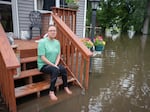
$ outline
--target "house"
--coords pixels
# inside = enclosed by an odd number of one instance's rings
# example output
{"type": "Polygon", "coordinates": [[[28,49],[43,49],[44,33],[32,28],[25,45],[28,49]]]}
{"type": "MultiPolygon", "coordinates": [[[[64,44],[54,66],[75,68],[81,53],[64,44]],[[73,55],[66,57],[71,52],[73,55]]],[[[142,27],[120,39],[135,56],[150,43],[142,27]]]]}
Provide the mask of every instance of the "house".
{"type": "MultiPolygon", "coordinates": [[[[15,35],[19,38],[23,37],[22,36],[22,34],[26,33],[26,35],[29,34],[29,27],[31,23],[29,19],[29,13],[34,10],[38,10],[39,11],[43,14],[47,13],[51,13],[51,8],[48,9],[48,7],[53,7],[51,6],[60,7],[64,7],[65,5],[64,0],[6,0],[4,1],[0,1],[0,13],[1,11],[0,16],[1,22],[6,32],[14,32],[15,35]],[[49,1],[51,2],[48,2],[49,1]]],[[[85,37],[85,29],[86,11],[86,5],[87,0],[79,0],[79,8],[77,12],[76,25],[76,34],[80,37],[85,37]]],[[[35,28],[34,31],[33,36],[35,36],[39,35],[39,29],[35,28]]]]}
{"type": "MultiPolygon", "coordinates": [[[[19,47],[13,50],[11,45],[10,45],[6,36],[6,32],[13,32],[20,38],[22,31],[29,31],[29,27],[30,23],[29,18],[29,12],[33,11],[35,7],[35,4],[38,4],[37,0],[25,0],[27,1],[19,0],[9,0],[5,1],[0,1],[0,8],[1,12],[0,19],[0,61],[0,90],[6,103],[8,107],[10,112],[17,112],[17,106],[16,102],[17,98],[23,97],[27,95],[35,93],[40,98],[40,92],[49,88],[49,81],[46,75],[41,73],[35,68],[28,69],[25,63],[36,62],[37,60],[37,43],[33,40],[26,41],[22,40],[16,40],[19,47]],[[18,66],[24,71],[21,71],[19,76],[15,77],[18,66]],[[14,82],[22,79],[25,83],[17,85],[14,82]],[[20,52],[20,60],[19,62],[14,52],[20,52]],[[32,77],[36,77],[41,76],[43,80],[36,80],[32,77]]],[[[40,12],[45,16],[41,19],[45,20],[44,18],[49,18],[45,21],[48,22],[51,15],[53,18],[53,22],[56,24],[58,32],[57,39],[60,40],[62,50],[61,55],[61,61],[66,67],[68,74],[68,81],[71,81],[78,85],[82,88],[88,88],[89,75],[90,57],[92,54],[90,50],[80,41],[78,37],[73,31],[75,31],[76,25],[75,17],[76,17],[75,13],[76,11],[64,8],[53,8],[53,14],[49,11],[44,11],[40,12]],[[68,23],[64,20],[72,21],[68,23]]],[[[33,36],[39,33],[38,29],[33,31],[33,36]]],[[[57,86],[61,85],[63,81],[58,80],[57,86]]],[[[46,30],[43,30],[47,24],[44,24],[42,30],[43,32],[46,30]]]]}

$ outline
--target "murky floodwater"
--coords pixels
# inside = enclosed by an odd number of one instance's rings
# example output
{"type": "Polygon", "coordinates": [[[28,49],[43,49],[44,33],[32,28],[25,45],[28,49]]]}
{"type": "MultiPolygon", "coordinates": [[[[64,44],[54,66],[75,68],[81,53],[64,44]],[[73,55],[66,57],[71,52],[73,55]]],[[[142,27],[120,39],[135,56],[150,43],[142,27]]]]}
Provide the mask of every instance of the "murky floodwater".
{"type": "MultiPolygon", "coordinates": [[[[134,37],[133,39],[129,39],[125,37],[122,37],[114,42],[112,41],[108,41],[107,44],[105,51],[102,53],[102,57],[101,58],[97,58],[98,61],[94,61],[96,65],[100,64],[99,69],[94,72],[101,72],[96,74],[92,73],[92,79],[91,83],[94,83],[94,85],[91,85],[93,89],[91,90],[97,90],[96,95],[90,94],[92,95],[89,100],[88,107],[88,111],[91,112],[149,112],[150,110],[150,50],[149,52],[150,46],[150,38],[145,36],[140,36],[142,37],[134,37]]],[[[97,67],[95,65],[95,67],[93,69],[97,67]]]]}
{"type": "Polygon", "coordinates": [[[107,39],[107,44],[104,51],[100,54],[96,55],[96,58],[92,58],[92,69],[93,73],[90,76],[90,81],[89,88],[84,94],[84,91],[79,95],[70,98],[60,103],[45,109],[41,112],[98,112],[150,112],[150,37],[144,36],[137,36],[130,40],[126,35],[121,37],[115,41],[110,40],[112,39],[107,39]]]}

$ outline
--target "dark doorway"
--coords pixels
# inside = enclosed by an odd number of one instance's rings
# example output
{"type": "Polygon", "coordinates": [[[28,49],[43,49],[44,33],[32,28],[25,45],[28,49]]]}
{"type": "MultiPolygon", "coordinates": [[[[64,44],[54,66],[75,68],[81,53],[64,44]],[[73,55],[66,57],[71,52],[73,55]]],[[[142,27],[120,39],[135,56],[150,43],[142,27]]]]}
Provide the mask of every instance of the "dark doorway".
{"type": "Polygon", "coordinates": [[[55,4],[55,0],[44,0],[43,6],[43,10],[47,10],[51,11],[52,9],[53,6],[54,8],[55,4]]]}
{"type": "Polygon", "coordinates": [[[6,33],[7,32],[13,32],[13,27],[12,14],[12,10],[11,5],[5,4],[0,4],[0,21],[6,33]]]}

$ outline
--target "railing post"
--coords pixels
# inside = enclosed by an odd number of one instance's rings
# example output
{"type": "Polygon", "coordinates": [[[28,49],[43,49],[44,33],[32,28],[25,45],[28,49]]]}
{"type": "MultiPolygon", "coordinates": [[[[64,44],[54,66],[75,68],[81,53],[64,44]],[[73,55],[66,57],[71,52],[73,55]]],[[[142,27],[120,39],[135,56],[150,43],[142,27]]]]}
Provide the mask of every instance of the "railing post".
{"type": "Polygon", "coordinates": [[[13,76],[16,72],[16,68],[20,66],[20,64],[17,59],[13,50],[10,45],[5,33],[1,24],[0,25],[0,89],[7,106],[9,107],[10,112],[16,112],[17,110],[16,103],[15,92],[13,76]]]}

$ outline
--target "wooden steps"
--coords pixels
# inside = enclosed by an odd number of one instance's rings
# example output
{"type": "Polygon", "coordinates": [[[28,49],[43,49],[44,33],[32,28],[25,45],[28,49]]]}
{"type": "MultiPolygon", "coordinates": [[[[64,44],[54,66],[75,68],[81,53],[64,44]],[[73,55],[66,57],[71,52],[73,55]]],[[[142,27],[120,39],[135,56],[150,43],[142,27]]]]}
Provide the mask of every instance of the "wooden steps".
{"type": "Polygon", "coordinates": [[[22,70],[26,70],[27,68],[26,69],[26,64],[32,62],[36,62],[37,60],[37,56],[32,56],[30,57],[25,57],[20,59],[20,63],[24,66],[22,66],[22,70]]]}
{"type": "MultiPolygon", "coordinates": [[[[17,84],[17,87],[15,87],[15,97],[18,98],[25,96],[26,96],[33,93],[37,93],[37,96],[40,97],[40,92],[44,90],[49,89],[50,83],[50,78],[48,74],[44,74],[40,72],[36,67],[35,69],[31,69],[27,70],[21,72],[20,76],[16,77],[14,77],[14,81],[23,80],[27,81],[26,82],[26,84],[19,86],[17,84]],[[34,81],[33,77],[37,77],[38,76],[44,77],[43,78],[41,81],[37,82],[34,81]]],[[[62,79],[61,77],[58,77],[55,85],[58,90],[59,86],[63,84],[62,79]]],[[[68,76],[68,83],[71,82],[75,81],[75,80],[72,76],[68,76]]]]}
{"type": "MultiPolygon", "coordinates": [[[[36,67],[35,69],[31,69],[22,71],[21,72],[20,76],[16,77],[14,77],[14,80],[15,82],[21,80],[25,80],[26,82],[26,84],[19,86],[17,84],[17,87],[15,87],[15,97],[18,98],[29,95],[30,94],[37,93],[37,97],[40,97],[40,92],[44,90],[49,89],[50,83],[50,76],[48,74],[44,74],[40,72],[36,67]],[[36,77],[39,76],[43,77],[41,81],[37,82],[35,82],[33,77],[36,77]]],[[[58,90],[59,86],[63,84],[62,79],[61,77],[58,77],[55,85],[58,90]]],[[[71,82],[75,81],[75,80],[72,76],[68,76],[68,83],[71,82]]]]}
{"type": "MultiPolygon", "coordinates": [[[[43,81],[35,83],[27,84],[27,85],[15,88],[15,97],[17,98],[25,96],[33,93],[37,93],[37,96],[40,97],[40,91],[44,90],[49,89],[50,83],[50,81],[48,80],[44,80],[46,81],[43,81]]],[[[59,76],[57,80],[55,87],[56,85],[56,87],[61,85],[63,83],[61,78],[59,76]]],[[[68,83],[74,81],[75,81],[75,79],[71,77],[68,77],[68,83]]]]}
{"type": "MultiPolygon", "coordinates": [[[[19,98],[24,97],[31,94],[37,94],[37,97],[41,97],[40,96],[41,91],[46,90],[48,90],[50,86],[50,75],[48,74],[44,74],[42,73],[38,70],[36,62],[37,62],[37,43],[36,43],[33,41],[23,41],[17,40],[16,42],[18,45],[20,47],[16,49],[20,52],[20,56],[21,70],[22,70],[19,76],[15,76],[14,78],[15,90],[15,94],[16,100],[19,100],[19,98]]],[[[55,85],[57,90],[58,90],[59,86],[63,84],[62,78],[60,77],[58,77],[55,85]]],[[[70,82],[77,81],[73,77],[69,75],[68,78],[68,83],[70,82]]]]}
{"type": "Polygon", "coordinates": [[[21,76],[15,77],[14,76],[14,80],[20,79],[28,77],[32,77],[33,76],[43,74],[36,68],[34,69],[26,70],[21,72],[20,75],[21,76]]]}
{"type": "Polygon", "coordinates": [[[38,92],[37,93],[39,94],[40,91],[44,90],[49,88],[49,82],[48,81],[44,81],[42,82],[27,84],[27,85],[15,88],[15,97],[17,98],[25,96],[30,94],[38,92]]]}
{"type": "Polygon", "coordinates": [[[37,56],[34,56],[32,57],[21,58],[20,60],[20,63],[27,63],[37,61],[37,56]]]}
{"type": "MultiPolygon", "coordinates": [[[[24,44],[27,44],[28,48],[24,48],[23,44],[19,43],[19,46],[22,46],[19,48],[20,56],[20,62],[22,66],[21,65],[21,70],[22,70],[19,76],[15,76],[14,78],[15,88],[15,95],[16,99],[18,99],[25,96],[32,94],[37,94],[37,97],[40,97],[40,92],[44,90],[48,90],[50,86],[50,78],[49,74],[44,74],[42,73],[38,70],[36,62],[37,62],[37,52],[36,54],[37,48],[37,44],[33,43],[33,41],[31,41],[32,43],[32,45],[28,42],[26,40],[24,44]],[[27,66],[31,66],[30,65],[35,67],[29,67],[27,66]],[[34,62],[36,63],[31,63],[34,62]]],[[[58,89],[60,85],[64,84],[61,77],[58,77],[56,83],[56,89],[58,89]]],[[[68,76],[68,83],[71,82],[76,81],[72,76],[68,76]]],[[[20,42],[22,41],[17,41],[20,42]]]]}

